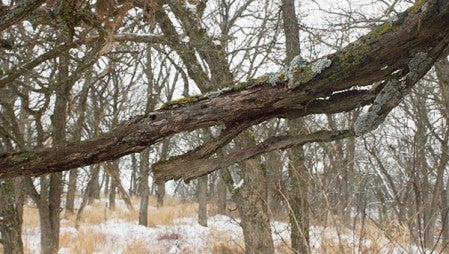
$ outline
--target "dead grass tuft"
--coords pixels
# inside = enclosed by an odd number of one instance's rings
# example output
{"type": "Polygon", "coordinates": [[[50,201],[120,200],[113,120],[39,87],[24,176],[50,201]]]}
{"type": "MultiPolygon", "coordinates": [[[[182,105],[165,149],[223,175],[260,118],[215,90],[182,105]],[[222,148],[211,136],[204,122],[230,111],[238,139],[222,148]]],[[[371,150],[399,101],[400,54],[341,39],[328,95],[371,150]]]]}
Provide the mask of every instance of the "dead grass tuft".
{"type": "Polygon", "coordinates": [[[193,217],[197,216],[198,210],[198,205],[193,203],[183,203],[176,205],[167,205],[163,207],[155,209],[150,208],[148,212],[148,225],[152,227],[158,225],[167,225],[172,224],[175,219],[186,217],[193,217]]]}
{"type": "Polygon", "coordinates": [[[138,241],[127,244],[126,246],[123,253],[126,254],[138,254],[157,253],[164,253],[162,252],[155,252],[158,251],[151,247],[152,245],[151,243],[143,241],[138,241]]]}
{"type": "Polygon", "coordinates": [[[216,230],[210,230],[209,233],[209,246],[213,246],[211,248],[213,254],[238,254],[245,253],[244,249],[244,245],[243,241],[236,241],[229,233],[216,230]]]}
{"type": "Polygon", "coordinates": [[[102,250],[107,243],[107,234],[101,232],[97,232],[93,230],[83,229],[77,232],[63,232],[60,236],[60,248],[64,248],[69,249],[71,253],[76,254],[94,253],[102,250]]]}

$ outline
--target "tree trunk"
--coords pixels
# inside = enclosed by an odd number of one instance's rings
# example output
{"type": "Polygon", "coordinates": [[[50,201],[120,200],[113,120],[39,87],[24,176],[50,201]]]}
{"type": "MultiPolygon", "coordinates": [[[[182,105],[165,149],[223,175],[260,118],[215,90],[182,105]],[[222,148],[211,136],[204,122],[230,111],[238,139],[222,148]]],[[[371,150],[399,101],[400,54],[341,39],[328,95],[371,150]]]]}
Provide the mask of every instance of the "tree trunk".
{"type": "Polygon", "coordinates": [[[23,254],[22,230],[23,201],[23,195],[21,189],[20,177],[15,179],[7,179],[0,182],[0,230],[1,242],[4,254],[23,254]]]}
{"type": "MultiPolygon", "coordinates": [[[[304,150],[302,144],[291,148],[289,155],[289,183],[288,202],[290,206],[290,214],[289,214],[291,229],[291,238],[292,250],[298,253],[310,253],[309,232],[309,214],[308,197],[309,181],[308,172],[304,162],[304,150]]],[[[295,56],[300,56],[299,27],[295,9],[295,0],[282,0],[281,8],[282,12],[283,26],[286,39],[286,62],[290,63],[295,56]]],[[[288,121],[289,133],[304,134],[304,123],[302,119],[288,121]]]]}
{"type": "Polygon", "coordinates": [[[442,196],[441,194],[441,201],[442,207],[441,211],[442,237],[442,245],[444,246],[448,246],[449,244],[449,177],[446,181],[446,186],[442,196]]]}
{"type": "Polygon", "coordinates": [[[241,219],[240,224],[243,230],[245,245],[245,253],[250,254],[259,254],[263,253],[270,254],[274,253],[274,246],[271,233],[271,228],[268,214],[267,195],[267,186],[266,171],[256,159],[250,159],[241,164],[242,166],[241,173],[243,182],[240,187],[233,189],[232,194],[233,199],[236,203],[241,219]]]}
{"type": "Polygon", "coordinates": [[[157,195],[157,206],[158,208],[163,206],[164,204],[164,199],[166,191],[165,188],[165,183],[161,183],[157,184],[156,197],[157,195]]]}
{"type": "MultiPolygon", "coordinates": [[[[109,201],[109,209],[111,210],[115,210],[115,205],[117,189],[118,185],[117,187],[118,182],[114,181],[113,176],[109,174],[110,176],[110,182],[109,201]]],[[[112,173],[120,175],[119,174],[120,160],[115,160],[109,165],[105,165],[105,167],[109,167],[110,166],[110,170],[113,171],[112,173]]],[[[105,169],[105,170],[107,174],[108,169],[105,169]]]]}
{"type": "Polygon", "coordinates": [[[88,183],[89,188],[86,188],[87,202],[89,204],[93,204],[94,200],[100,198],[100,191],[101,193],[99,180],[100,168],[98,164],[96,165],[91,166],[91,177],[88,183]]]}
{"type": "Polygon", "coordinates": [[[116,191],[116,186],[114,182],[115,181],[111,181],[110,185],[109,194],[108,201],[109,199],[109,209],[113,211],[114,209],[115,211],[115,207],[116,191]]]}
{"type": "Polygon", "coordinates": [[[104,197],[109,196],[110,184],[110,179],[109,175],[105,172],[103,175],[104,181],[104,186],[103,189],[104,187],[103,195],[106,196],[104,197]]]}
{"type": "Polygon", "coordinates": [[[207,228],[207,195],[208,175],[198,178],[198,181],[197,189],[198,197],[199,209],[198,214],[198,223],[203,226],[207,228]]]}
{"type": "Polygon", "coordinates": [[[291,239],[292,249],[297,253],[310,253],[309,220],[309,206],[308,197],[310,180],[308,171],[304,163],[304,157],[302,157],[304,153],[302,146],[298,146],[291,149],[289,169],[289,184],[288,201],[290,205],[290,216],[289,214],[291,229],[291,239]]]}
{"type": "MultiPolygon", "coordinates": [[[[227,198],[227,193],[226,184],[222,176],[222,174],[219,174],[217,182],[217,213],[220,214],[226,214],[227,198]]],[[[222,171],[221,169],[220,172],[222,171]]]]}
{"type": "Polygon", "coordinates": [[[139,221],[139,225],[148,226],[148,215],[149,195],[149,186],[148,182],[149,170],[150,170],[149,165],[149,149],[145,149],[141,154],[140,175],[140,198],[139,221]]]}
{"type": "Polygon", "coordinates": [[[272,218],[276,218],[283,217],[286,213],[285,206],[284,206],[286,199],[287,192],[286,191],[285,181],[283,177],[284,162],[279,152],[275,151],[276,152],[271,152],[265,155],[266,157],[266,161],[268,184],[268,198],[269,210],[272,218]]]}
{"type": "Polygon", "coordinates": [[[131,166],[132,170],[130,182],[129,194],[132,195],[136,195],[137,193],[137,177],[139,174],[139,167],[137,163],[136,155],[132,153],[131,158],[131,166]]]}
{"type": "Polygon", "coordinates": [[[67,212],[71,214],[74,212],[75,206],[76,186],[78,174],[78,170],[76,169],[71,169],[69,175],[68,187],[66,197],[66,203],[65,207],[67,212]]]}

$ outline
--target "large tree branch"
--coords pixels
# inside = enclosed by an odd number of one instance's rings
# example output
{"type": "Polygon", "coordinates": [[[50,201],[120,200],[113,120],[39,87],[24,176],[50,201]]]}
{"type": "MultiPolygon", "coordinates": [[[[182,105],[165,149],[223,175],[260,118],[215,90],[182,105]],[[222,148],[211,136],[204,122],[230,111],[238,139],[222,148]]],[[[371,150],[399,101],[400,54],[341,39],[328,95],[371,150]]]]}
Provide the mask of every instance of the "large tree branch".
{"type": "Polygon", "coordinates": [[[288,73],[278,73],[279,80],[263,77],[249,84],[240,84],[228,90],[199,97],[186,98],[165,107],[166,109],[135,117],[106,134],[96,138],[69,145],[63,148],[0,154],[0,178],[24,175],[33,175],[66,170],[118,158],[130,153],[137,152],[171,134],[224,124],[229,126],[239,122],[263,120],[288,115],[312,114],[319,111],[318,107],[324,112],[335,112],[335,105],[346,106],[345,110],[362,106],[351,102],[341,102],[354,99],[366,102],[373,101],[372,92],[362,92],[357,96],[331,101],[332,95],[357,86],[364,86],[390,79],[393,75],[398,81],[410,75],[417,75],[414,80],[421,77],[449,45],[449,0],[425,1],[424,6],[415,6],[400,16],[395,22],[383,24],[341,51],[309,64],[294,61],[288,73]],[[410,71],[411,62],[416,61],[418,55],[423,57],[426,68],[418,72],[410,71]],[[325,98],[335,104],[319,105],[325,98]],[[288,79],[282,79],[286,75],[288,79]]]}
{"type": "Polygon", "coordinates": [[[222,168],[225,168],[235,163],[238,163],[264,153],[276,150],[289,148],[293,146],[316,142],[328,142],[349,137],[354,135],[353,130],[344,130],[340,131],[320,131],[306,135],[289,135],[272,137],[254,146],[247,147],[238,151],[234,151],[222,158],[216,158],[198,159],[191,155],[176,157],[164,162],[159,163],[154,166],[154,171],[155,177],[158,182],[163,182],[174,179],[182,179],[189,180],[212,172],[222,168]]]}

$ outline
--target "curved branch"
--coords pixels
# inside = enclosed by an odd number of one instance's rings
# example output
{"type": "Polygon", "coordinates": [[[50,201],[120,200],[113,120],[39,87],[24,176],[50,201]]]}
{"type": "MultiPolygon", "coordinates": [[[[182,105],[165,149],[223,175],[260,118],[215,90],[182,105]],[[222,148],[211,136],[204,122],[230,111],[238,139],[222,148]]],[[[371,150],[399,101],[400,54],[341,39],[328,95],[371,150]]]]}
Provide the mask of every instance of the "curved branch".
{"type": "Polygon", "coordinates": [[[156,181],[163,182],[174,179],[182,179],[189,180],[229,166],[235,163],[238,163],[264,153],[276,150],[283,149],[298,145],[302,145],[314,142],[327,142],[354,136],[354,132],[351,130],[342,130],[340,131],[320,131],[306,135],[288,135],[268,138],[268,139],[254,146],[248,147],[228,154],[223,158],[218,158],[198,159],[193,156],[188,155],[172,159],[166,162],[156,164],[153,169],[155,175],[156,181]]]}

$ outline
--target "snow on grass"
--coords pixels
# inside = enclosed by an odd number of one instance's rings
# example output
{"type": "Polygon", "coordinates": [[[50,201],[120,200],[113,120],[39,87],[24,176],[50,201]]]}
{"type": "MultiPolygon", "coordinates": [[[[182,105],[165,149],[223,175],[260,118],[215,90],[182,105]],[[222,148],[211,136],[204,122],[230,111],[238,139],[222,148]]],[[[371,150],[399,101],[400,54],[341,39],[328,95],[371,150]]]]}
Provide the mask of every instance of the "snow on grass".
{"type": "MultiPolygon", "coordinates": [[[[156,213],[150,213],[154,220],[150,227],[138,225],[136,211],[128,211],[124,203],[118,201],[116,212],[106,210],[104,201],[99,201],[95,204],[86,207],[86,212],[84,221],[77,229],[72,217],[61,219],[60,242],[59,254],[97,253],[169,253],[173,254],[184,253],[244,253],[243,233],[239,224],[241,220],[222,215],[216,215],[208,218],[208,227],[198,225],[196,215],[197,204],[180,204],[158,208],[151,205],[148,210],[156,213]]],[[[358,230],[353,231],[341,225],[323,227],[319,226],[310,226],[310,241],[312,253],[418,253],[428,253],[408,244],[401,245],[386,238],[383,232],[372,228],[370,233],[361,238],[358,230]]],[[[274,245],[277,253],[290,253],[290,228],[288,223],[277,221],[271,222],[274,245]]],[[[40,232],[34,218],[28,218],[28,224],[23,227],[23,238],[25,245],[26,253],[40,253],[40,232]]],[[[26,216],[36,216],[35,208],[26,207],[26,216]]]]}

